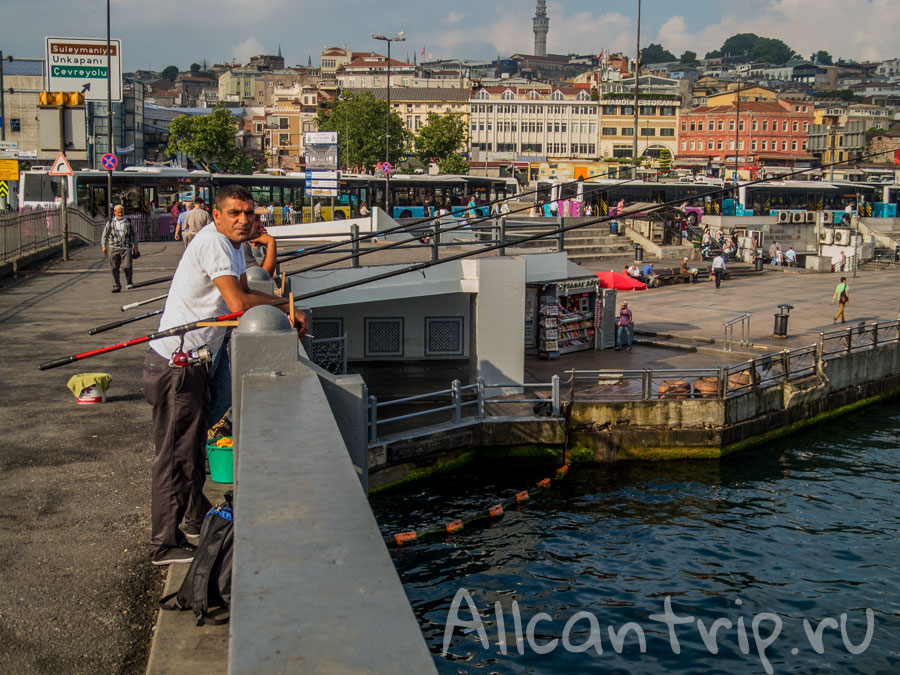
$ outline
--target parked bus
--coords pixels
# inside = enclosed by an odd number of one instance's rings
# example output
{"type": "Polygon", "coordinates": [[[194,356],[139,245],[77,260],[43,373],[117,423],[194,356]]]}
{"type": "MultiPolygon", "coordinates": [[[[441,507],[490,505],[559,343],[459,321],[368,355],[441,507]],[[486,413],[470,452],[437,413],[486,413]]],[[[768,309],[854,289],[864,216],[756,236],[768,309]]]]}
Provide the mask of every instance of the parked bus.
{"type": "MultiPolygon", "coordinates": [[[[148,213],[152,205],[165,209],[178,199],[184,200],[185,196],[209,199],[210,173],[163,167],[129,167],[125,170],[112,172],[113,204],[123,204],[128,215],[144,212],[148,213]]],[[[78,206],[93,216],[106,217],[108,205],[107,190],[108,172],[99,170],[80,170],[67,177],[49,175],[45,170],[30,170],[19,173],[19,209],[60,206],[64,180],[66,185],[67,205],[78,206]]]]}

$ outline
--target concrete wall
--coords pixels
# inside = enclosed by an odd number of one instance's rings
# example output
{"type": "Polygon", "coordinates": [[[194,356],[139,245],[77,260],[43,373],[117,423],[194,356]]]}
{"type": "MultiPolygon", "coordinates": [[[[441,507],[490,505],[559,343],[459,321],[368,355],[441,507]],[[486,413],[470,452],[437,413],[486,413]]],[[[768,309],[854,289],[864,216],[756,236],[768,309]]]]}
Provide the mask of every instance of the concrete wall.
{"type": "Polygon", "coordinates": [[[520,383],[524,381],[524,315],[526,264],[522,258],[500,257],[470,260],[477,268],[478,291],[475,308],[476,322],[475,330],[477,353],[476,375],[491,383],[520,383]]]}

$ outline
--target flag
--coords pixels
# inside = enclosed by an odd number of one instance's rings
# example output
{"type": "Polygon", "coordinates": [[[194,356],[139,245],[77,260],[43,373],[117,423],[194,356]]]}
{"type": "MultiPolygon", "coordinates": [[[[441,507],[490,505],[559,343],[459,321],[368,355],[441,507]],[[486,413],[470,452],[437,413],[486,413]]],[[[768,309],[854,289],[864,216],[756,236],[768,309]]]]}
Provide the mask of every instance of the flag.
{"type": "Polygon", "coordinates": [[[601,50],[598,56],[598,60],[602,60],[603,56],[603,51],[601,50]]]}
{"type": "Polygon", "coordinates": [[[895,164],[900,164],[900,150],[895,150],[894,153],[895,164]]]}
{"type": "Polygon", "coordinates": [[[432,53],[429,53],[426,60],[429,61],[433,60],[432,59],[432,53]]]}
{"type": "Polygon", "coordinates": [[[420,55],[423,56],[425,55],[425,48],[424,45],[421,51],[420,55]]]}

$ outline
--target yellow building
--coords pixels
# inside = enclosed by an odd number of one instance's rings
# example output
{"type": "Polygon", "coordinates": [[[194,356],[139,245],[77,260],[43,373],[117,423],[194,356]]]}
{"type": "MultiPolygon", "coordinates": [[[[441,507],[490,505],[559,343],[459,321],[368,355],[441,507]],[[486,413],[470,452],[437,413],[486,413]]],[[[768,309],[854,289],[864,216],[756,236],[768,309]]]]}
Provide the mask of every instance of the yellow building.
{"type": "Polygon", "coordinates": [[[318,110],[318,91],[313,87],[296,85],[290,88],[276,89],[273,95],[275,99],[274,105],[266,108],[265,145],[268,166],[272,168],[282,168],[288,170],[298,170],[302,169],[305,152],[304,138],[306,132],[317,130],[315,120],[318,110]]]}

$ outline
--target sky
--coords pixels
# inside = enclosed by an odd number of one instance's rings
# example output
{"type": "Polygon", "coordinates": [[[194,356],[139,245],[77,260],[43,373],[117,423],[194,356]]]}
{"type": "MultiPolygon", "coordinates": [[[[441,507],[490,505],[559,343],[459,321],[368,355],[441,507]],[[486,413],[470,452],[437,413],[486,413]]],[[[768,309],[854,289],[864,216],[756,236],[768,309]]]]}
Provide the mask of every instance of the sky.
{"type": "MultiPolygon", "coordinates": [[[[372,33],[391,35],[403,30],[407,42],[392,45],[392,58],[414,60],[463,58],[488,59],[533,51],[532,20],[535,0],[455,0],[449,3],[436,0],[315,0],[111,0],[112,37],[123,40],[124,71],[147,69],[160,70],[171,64],[187,71],[191,63],[246,62],[255,54],[276,54],[280,45],[287,65],[318,65],[323,47],[346,45],[354,50],[384,52],[384,43],[371,39],[372,33]]],[[[900,57],[900,5],[897,0],[641,0],[641,47],[657,42],[677,56],[690,49],[701,57],[738,32],[749,32],[781,40],[806,57],[824,48],[836,59],[879,60],[900,57]]],[[[0,44],[4,56],[44,58],[44,37],[106,37],[106,0],[2,0],[0,44]]],[[[633,56],[635,49],[638,0],[548,0],[548,54],[620,52],[633,56]]]]}

